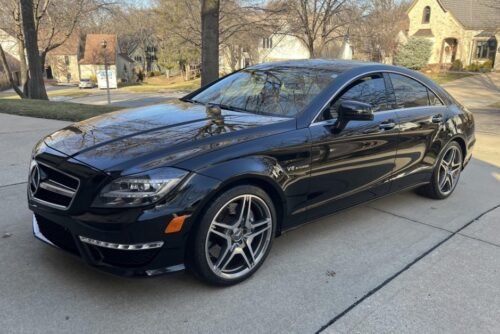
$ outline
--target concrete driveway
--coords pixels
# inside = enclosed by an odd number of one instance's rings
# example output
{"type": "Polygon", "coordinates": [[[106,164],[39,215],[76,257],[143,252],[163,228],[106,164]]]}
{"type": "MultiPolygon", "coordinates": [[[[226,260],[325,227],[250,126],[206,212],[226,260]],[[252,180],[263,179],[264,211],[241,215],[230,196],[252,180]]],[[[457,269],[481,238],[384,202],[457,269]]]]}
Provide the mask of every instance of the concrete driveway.
{"type": "Polygon", "coordinates": [[[455,98],[470,109],[485,108],[497,102],[500,102],[500,72],[493,72],[489,73],[475,74],[471,76],[449,82],[442,86],[449,91],[455,98]]]}
{"type": "MultiPolygon", "coordinates": [[[[76,258],[54,249],[34,239],[31,230],[31,216],[26,206],[25,183],[31,149],[37,139],[67,123],[0,114],[0,213],[0,332],[5,333],[55,333],[74,332],[121,333],[125,332],[208,333],[312,333],[322,330],[333,333],[355,332],[392,333],[437,332],[459,333],[498,332],[500,321],[500,169],[491,162],[475,158],[464,172],[456,192],[447,201],[436,201],[423,198],[409,191],[387,197],[304,226],[277,239],[266,263],[250,280],[230,288],[217,288],[206,286],[185,273],[146,279],[127,279],[109,275],[86,266],[76,258]]],[[[500,134],[493,133],[494,142],[493,155],[500,155],[500,134]]]]}

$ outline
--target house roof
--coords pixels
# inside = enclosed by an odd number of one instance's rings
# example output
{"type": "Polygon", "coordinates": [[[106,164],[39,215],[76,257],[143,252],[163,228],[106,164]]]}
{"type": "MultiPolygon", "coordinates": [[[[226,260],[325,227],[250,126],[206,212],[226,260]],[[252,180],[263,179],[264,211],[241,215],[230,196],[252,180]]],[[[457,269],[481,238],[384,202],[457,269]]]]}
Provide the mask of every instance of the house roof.
{"type": "Polygon", "coordinates": [[[495,36],[495,32],[493,31],[489,31],[485,30],[480,33],[474,36],[474,37],[479,38],[490,38],[495,36]]]}
{"type": "Polygon", "coordinates": [[[130,63],[134,63],[135,61],[129,57],[126,53],[120,53],[119,56],[123,58],[125,60],[130,63]]]}
{"type": "Polygon", "coordinates": [[[65,43],[55,49],[50,51],[50,54],[55,55],[77,55],[79,54],[80,42],[80,37],[78,33],[73,33],[65,42],[65,43]]]}
{"type": "Polygon", "coordinates": [[[500,28],[500,4],[498,0],[439,0],[447,11],[450,11],[457,20],[465,27],[471,29],[475,29],[500,28]]]}
{"type": "Polygon", "coordinates": [[[0,31],[2,31],[8,35],[12,36],[12,37],[16,36],[16,34],[15,30],[7,27],[4,27],[0,29],[0,31]]]}
{"type": "Polygon", "coordinates": [[[434,37],[434,36],[431,29],[420,29],[414,33],[413,36],[422,37],[434,37]]]}
{"type": "Polygon", "coordinates": [[[117,42],[117,36],[113,34],[87,34],[85,41],[84,53],[82,59],[80,60],[80,64],[89,65],[100,65],[104,64],[104,60],[106,59],[108,65],[113,65],[116,63],[116,59],[118,47],[117,42]],[[104,50],[101,45],[102,41],[106,41],[107,45],[104,50]]]}
{"type": "MultiPolygon", "coordinates": [[[[10,53],[5,52],[7,63],[11,72],[15,72],[20,71],[20,62],[15,58],[9,54],[10,53]]],[[[0,66],[0,73],[4,73],[5,71],[5,70],[1,64],[0,66]]]]}

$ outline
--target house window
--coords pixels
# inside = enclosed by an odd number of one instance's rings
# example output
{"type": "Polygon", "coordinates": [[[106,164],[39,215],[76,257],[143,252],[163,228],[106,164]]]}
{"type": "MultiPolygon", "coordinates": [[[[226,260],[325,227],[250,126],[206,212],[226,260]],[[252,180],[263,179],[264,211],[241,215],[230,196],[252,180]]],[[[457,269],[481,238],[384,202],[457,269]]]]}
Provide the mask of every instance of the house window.
{"type": "Polygon", "coordinates": [[[66,66],[69,66],[70,65],[70,61],[69,56],[64,56],[64,61],[66,66]]]}
{"type": "Polygon", "coordinates": [[[142,57],[140,56],[135,56],[134,59],[136,62],[142,62],[142,57]]]}
{"type": "Polygon", "coordinates": [[[494,58],[496,51],[496,47],[497,45],[496,40],[492,39],[493,40],[483,41],[477,41],[476,44],[476,51],[475,55],[476,59],[494,59],[494,58]]]}
{"type": "Polygon", "coordinates": [[[157,52],[157,48],[154,46],[147,46],[146,49],[146,53],[155,53],[157,52]]]}
{"type": "Polygon", "coordinates": [[[428,6],[427,5],[424,9],[423,14],[422,24],[426,24],[430,23],[431,12],[431,8],[428,6]]]}
{"type": "Polygon", "coordinates": [[[265,49],[271,49],[273,46],[272,38],[271,37],[269,38],[263,38],[263,46],[261,46],[265,49]]]}

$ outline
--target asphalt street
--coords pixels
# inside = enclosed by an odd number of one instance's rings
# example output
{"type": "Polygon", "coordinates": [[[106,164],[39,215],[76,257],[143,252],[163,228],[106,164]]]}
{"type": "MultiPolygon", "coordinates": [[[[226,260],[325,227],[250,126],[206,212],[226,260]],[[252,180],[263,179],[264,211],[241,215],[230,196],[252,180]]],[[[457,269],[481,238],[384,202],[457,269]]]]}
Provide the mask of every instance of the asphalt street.
{"type": "MultiPolygon", "coordinates": [[[[128,92],[120,90],[115,90],[110,90],[111,101],[111,105],[124,108],[130,108],[137,107],[165,102],[173,98],[179,98],[187,94],[185,91],[171,92],[166,93],[161,91],[157,92],[128,92]]],[[[60,101],[85,104],[103,105],[107,104],[107,91],[96,88],[84,90],[90,94],[82,97],[60,96],[52,97],[51,101],[60,101]]]]}
{"type": "MultiPolygon", "coordinates": [[[[447,201],[436,201],[421,197],[410,191],[392,195],[301,227],[276,239],[269,258],[250,280],[229,288],[210,287],[183,273],[146,279],[129,279],[112,276],[85,266],[79,259],[52,248],[34,239],[31,230],[31,215],[27,208],[25,190],[30,151],[36,140],[67,123],[0,114],[0,235],[0,332],[5,333],[123,333],[227,333],[313,333],[321,330],[330,333],[416,333],[498,333],[500,325],[500,167],[495,162],[500,153],[500,136],[495,129],[477,150],[482,154],[467,167],[455,192],[447,201]]],[[[484,118],[484,127],[495,117],[500,117],[498,112],[484,118]]]]}

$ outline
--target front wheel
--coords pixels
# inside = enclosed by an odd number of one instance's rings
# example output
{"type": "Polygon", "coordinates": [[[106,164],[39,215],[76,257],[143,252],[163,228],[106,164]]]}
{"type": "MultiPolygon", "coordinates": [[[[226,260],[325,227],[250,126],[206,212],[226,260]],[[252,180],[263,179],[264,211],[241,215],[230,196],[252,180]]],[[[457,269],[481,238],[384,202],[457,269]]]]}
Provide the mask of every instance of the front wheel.
{"type": "Polygon", "coordinates": [[[192,246],[193,251],[191,269],[201,278],[210,284],[225,286],[236,284],[250,277],[262,264],[269,253],[275,232],[276,224],[276,215],[273,203],[265,191],[255,186],[238,186],[225,192],[216,198],[208,208],[202,218],[195,234],[192,246]]]}
{"type": "Polygon", "coordinates": [[[451,195],[458,183],[462,169],[463,163],[463,156],[461,148],[458,143],[453,141],[449,143],[443,151],[444,152],[439,159],[435,169],[430,183],[418,189],[418,192],[423,195],[435,199],[444,199],[451,195]]]}

